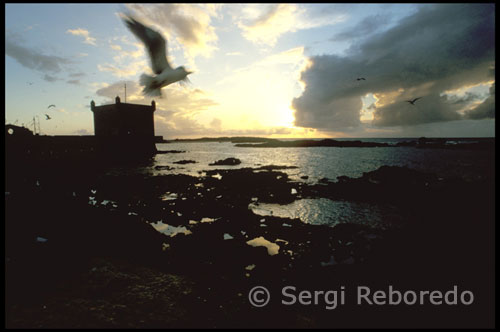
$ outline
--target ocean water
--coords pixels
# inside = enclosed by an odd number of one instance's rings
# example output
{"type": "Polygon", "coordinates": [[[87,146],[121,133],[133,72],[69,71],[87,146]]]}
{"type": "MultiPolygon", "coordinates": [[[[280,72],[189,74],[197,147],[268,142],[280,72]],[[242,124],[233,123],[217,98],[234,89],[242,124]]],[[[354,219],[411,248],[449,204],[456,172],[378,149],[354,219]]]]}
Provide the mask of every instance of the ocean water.
{"type": "MultiPolygon", "coordinates": [[[[291,181],[300,181],[312,184],[323,178],[335,181],[339,176],[360,177],[365,172],[373,171],[384,165],[397,166],[404,166],[424,172],[433,173],[444,178],[457,176],[467,180],[475,180],[487,177],[494,179],[494,151],[457,150],[451,149],[419,149],[411,147],[341,148],[335,147],[283,148],[243,148],[229,142],[173,142],[157,144],[157,150],[181,150],[185,153],[169,153],[156,155],[152,164],[138,168],[132,171],[154,175],[167,174],[186,174],[194,176],[202,176],[206,170],[221,169],[232,169],[270,165],[287,166],[294,166],[298,168],[279,170],[287,173],[291,181]],[[210,163],[230,157],[241,159],[241,164],[234,166],[209,166],[210,163]],[[183,160],[190,160],[196,163],[175,164],[183,160]]],[[[341,222],[361,222],[373,225],[384,226],[388,219],[393,224],[405,218],[390,206],[381,206],[362,203],[334,201],[327,199],[300,199],[288,205],[266,204],[260,203],[250,204],[249,208],[256,214],[264,216],[269,215],[294,218],[300,218],[304,223],[334,225],[341,222]]],[[[390,138],[392,139],[359,139],[363,141],[373,141],[393,144],[407,139],[390,138]]],[[[456,143],[461,139],[454,139],[456,143]]]]}

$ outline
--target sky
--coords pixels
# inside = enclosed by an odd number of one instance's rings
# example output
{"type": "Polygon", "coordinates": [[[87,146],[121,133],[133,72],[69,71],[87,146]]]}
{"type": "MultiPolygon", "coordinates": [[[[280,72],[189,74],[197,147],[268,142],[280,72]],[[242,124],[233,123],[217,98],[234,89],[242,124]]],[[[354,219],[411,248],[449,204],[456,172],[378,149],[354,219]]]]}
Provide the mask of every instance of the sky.
{"type": "Polygon", "coordinates": [[[495,4],[294,4],[39,4],[5,4],[5,122],[32,128],[34,118],[42,135],[94,135],[93,116],[89,106],[92,100],[98,105],[114,103],[116,95],[128,103],[151,105],[152,98],[143,95],[139,80],[141,73],[152,74],[148,56],[143,44],[127,29],[119,13],[129,13],[146,25],[160,32],[167,40],[167,56],[172,67],[183,66],[192,72],[189,85],[172,84],[162,89],[162,98],[155,97],[155,133],[167,139],[230,136],[260,136],[277,138],[404,137],[495,137],[495,4]],[[406,101],[418,98],[413,106],[406,101]]]}

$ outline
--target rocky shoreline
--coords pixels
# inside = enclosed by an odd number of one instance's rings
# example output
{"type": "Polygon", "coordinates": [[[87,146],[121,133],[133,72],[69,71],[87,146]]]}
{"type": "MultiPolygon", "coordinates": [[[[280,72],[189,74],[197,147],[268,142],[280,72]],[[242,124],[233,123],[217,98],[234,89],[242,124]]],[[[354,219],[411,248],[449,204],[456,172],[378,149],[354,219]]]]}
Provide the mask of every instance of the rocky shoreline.
{"type": "Polygon", "coordinates": [[[427,137],[420,137],[422,138],[399,142],[394,144],[354,140],[342,141],[330,139],[316,140],[299,140],[283,141],[275,139],[263,142],[234,142],[236,147],[251,148],[271,148],[294,147],[299,147],[303,148],[310,147],[337,147],[348,148],[352,147],[359,148],[388,147],[409,147],[422,148],[447,149],[495,150],[495,140],[491,138],[463,139],[425,138],[427,137]]]}
{"type": "Polygon", "coordinates": [[[441,327],[489,326],[493,318],[493,255],[494,179],[486,178],[472,182],[456,178],[443,179],[406,168],[385,166],[356,178],[342,177],[311,183],[291,181],[282,169],[295,167],[267,165],[258,168],[216,169],[211,165],[198,177],[183,175],[108,175],[102,165],[38,161],[18,167],[8,163],[6,190],[6,326],[10,328],[91,328],[100,327],[121,328],[220,327],[441,327]],[[384,287],[391,283],[409,289],[444,288],[457,283],[466,288],[473,288],[479,304],[471,308],[426,307],[417,309],[360,307],[350,303],[334,311],[315,306],[283,306],[277,299],[264,308],[253,307],[248,300],[248,290],[257,285],[264,286],[277,295],[285,284],[308,289],[335,289],[341,286],[351,289],[357,285],[384,287]],[[297,219],[255,215],[249,208],[249,204],[288,204],[303,198],[324,198],[339,201],[360,201],[378,205],[390,205],[401,221],[388,228],[375,228],[363,224],[341,223],[333,226],[306,224],[297,219]]]}

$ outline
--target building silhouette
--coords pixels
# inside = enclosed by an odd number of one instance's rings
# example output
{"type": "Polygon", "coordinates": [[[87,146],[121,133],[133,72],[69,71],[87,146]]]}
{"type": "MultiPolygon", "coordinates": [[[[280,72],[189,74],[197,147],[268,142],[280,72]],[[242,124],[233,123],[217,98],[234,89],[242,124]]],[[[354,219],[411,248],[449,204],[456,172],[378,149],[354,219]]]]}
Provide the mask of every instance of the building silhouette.
{"type": "Polygon", "coordinates": [[[96,106],[94,101],[91,102],[91,110],[94,115],[94,131],[96,140],[100,151],[106,154],[137,156],[153,156],[156,152],[154,126],[154,112],[156,108],[155,100],[149,105],[142,105],[126,103],[122,103],[119,97],[115,97],[115,104],[96,106]]]}

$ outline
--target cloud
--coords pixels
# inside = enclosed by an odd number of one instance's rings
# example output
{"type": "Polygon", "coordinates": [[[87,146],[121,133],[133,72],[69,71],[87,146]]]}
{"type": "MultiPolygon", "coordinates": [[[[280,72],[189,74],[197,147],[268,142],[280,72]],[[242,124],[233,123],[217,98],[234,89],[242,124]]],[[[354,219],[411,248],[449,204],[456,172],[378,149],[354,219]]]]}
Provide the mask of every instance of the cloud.
{"type": "Polygon", "coordinates": [[[252,4],[244,6],[242,10],[240,5],[236,6],[233,16],[238,26],[242,31],[245,38],[257,44],[262,44],[270,46],[274,46],[280,36],[288,32],[295,32],[299,30],[312,28],[339,23],[347,18],[338,12],[328,15],[313,15],[312,12],[307,10],[308,6],[300,6],[296,4],[252,4]]]}
{"type": "Polygon", "coordinates": [[[310,57],[310,66],[301,73],[301,80],[305,86],[304,93],[292,102],[295,113],[295,126],[336,130],[342,132],[361,125],[362,97],[372,93],[377,102],[372,106],[375,126],[409,126],[437,122],[455,121],[464,117],[460,112],[462,106],[455,103],[443,92],[493,80],[494,74],[495,49],[494,36],[494,4],[440,4],[421,6],[417,12],[407,17],[392,28],[352,45],[345,56],[327,55],[310,57]],[[405,101],[422,96],[413,106],[405,101]],[[355,81],[360,76],[365,77],[367,81],[355,81]]]}
{"type": "MultiPolygon", "coordinates": [[[[154,117],[155,121],[155,131],[156,135],[161,135],[166,138],[187,137],[216,136],[261,136],[284,135],[292,133],[295,129],[284,127],[259,127],[251,129],[224,129],[223,122],[220,118],[211,116],[212,109],[219,104],[203,91],[199,89],[194,89],[175,87],[163,88],[163,93],[167,96],[166,99],[155,99],[156,105],[156,109],[154,117]],[[207,118],[207,114],[209,119],[205,124],[201,119],[207,118]]],[[[141,93],[142,87],[133,81],[120,81],[113,84],[101,87],[96,91],[96,95],[103,98],[102,104],[114,103],[116,96],[120,97],[122,102],[124,102],[124,84],[127,83],[127,102],[139,104],[150,105],[152,100],[150,97],[144,97],[141,93]]]]}
{"type": "Polygon", "coordinates": [[[220,132],[222,128],[222,121],[218,118],[214,118],[210,123],[210,127],[214,129],[215,130],[220,132]]]}
{"type": "Polygon", "coordinates": [[[361,38],[366,37],[374,33],[379,31],[384,26],[389,24],[391,20],[391,15],[386,13],[382,14],[379,14],[368,16],[362,20],[355,26],[343,31],[336,34],[329,40],[334,41],[349,41],[356,38],[361,38]]]}
{"type": "Polygon", "coordinates": [[[96,39],[90,36],[90,35],[89,31],[84,29],[79,28],[77,29],[69,29],[65,32],[76,36],[80,36],[84,37],[84,41],[83,42],[90,45],[97,46],[96,43],[96,39]]]}
{"type": "Polygon", "coordinates": [[[213,106],[217,106],[219,104],[204,93],[202,90],[172,86],[162,89],[164,98],[154,98],[143,96],[142,91],[143,87],[134,81],[120,81],[113,84],[100,87],[95,94],[105,98],[103,103],[113,103],[117,95],[124,101],[124,95],[125,91],[124,86],[126,83],[127,91],[127,102],[132,102],[142,104],[150,104],[152,100],[155,100],[158,110],[167,109],[171,112],[192,116],[204,111],[213,106]]]}
{"type": "MultiPolygon", "coordinates": [[[[125,84],[127,87],[127,102],[134,100],[134,96],[137,100],[137,96],[141,94],[140,93],[141,87],[134,81],[120,81],[113,84],[94,84],[93,87],[99,87],[95,93],[97,96],[104,97],[104,104],[114,103],[117,96],[121,98],[122,102],[125,102],[125,84]]],[[[149,102],[146,104],[150,104],[150,100],[149,102]]]]}
{"type": "Polygon", "coordinates": [[[211,24],[212,18],[218,17],[218,10],[219,6],[212,4],[150,4],[146,5],[138,4],[132,4],[127,7],[132,9],[146,25],[150,22],[159,27],[161,31],[168,40],[169,43],[175,42],[182,45],[186,55],[193,58],[199,55],[209,57],[217,49],[216,44],[218,38],[214,28],[211,24]]]}
{"type": "Polygon", "coordinates": [[[81,72],[76,72],[78,73],[72,73],[68,75],[71,77],[82,77],[86,75],[85,73],[81,72]]]}
{"type": "Polygon", "coordinates": [[[80,80],[76,79],[72,80],[68,80],[67,83],[70,84],[78,85],[80,84],[80,80]]]}
{"type": "Polygon", "coordinates": [[[117,51],[121,51],[122,49],[120,45],[114,44],[110,44],[110,48],[117,51]]]}
{"type": "Polygon", "coordinates": [[[46,73],[43,77],[44,80],[48,82],[54,82],[60,79],[58,79],[58,78],[47,74],[46,73]]]}
{"type": "Polygon", "coordinates": [[[5,54],[15,59],[20,64],[25,67],[31,69],[44,73],[56,73],[61,71],[63,65],[72,64],[71,60],[63,57],[52,55],[45,55],[36,50],[25,47],[19,44],[22,40],[17,34],[11,33],[6,33],[5,46],[5,54]]]}
{"type": "Polygon", "coordinates": [[[127,77],[135,76],[143,72],[150,71],[149,65],[145,59],[144,60],[136,61],[129,62],[125,64],[120,63],[116,64],[111,64],[107,63],[103,64],[97,64],[98,70],[104,72],[104,71],[111,72],[114,76],[122,78],[127,77]]]}
{"type": "Polygon", "coordinates": [[[195,117],[184,114],[181,112],[158,110],[155,114],[155,133],[169,139],[185,137],[196,137],[239,136],[263,136],[268,137],[274,135],[286,135],[292,133],[292,129],[284,127],[261,128],[245,129],[224,129],[222,128],[220,119],[215,118],[207,125],[201,124],[195,117]]]}
{"type": "Polygon", "coordinates": [[[495,118],[495,84],[493,84],[488,92],[490,93],[489,97],[476,107],[473,109],[465,112],[465,118],[472,119],[478,119],[495,118]]]}

